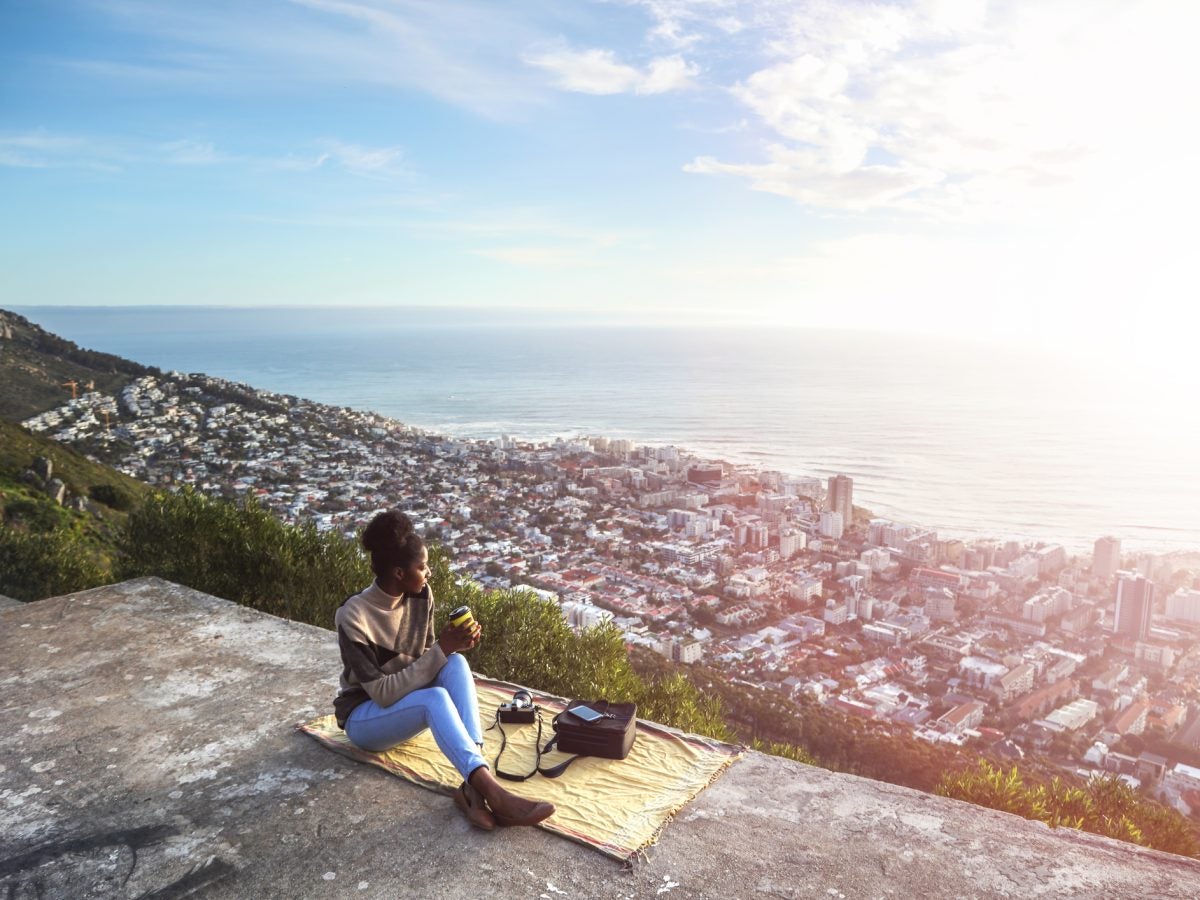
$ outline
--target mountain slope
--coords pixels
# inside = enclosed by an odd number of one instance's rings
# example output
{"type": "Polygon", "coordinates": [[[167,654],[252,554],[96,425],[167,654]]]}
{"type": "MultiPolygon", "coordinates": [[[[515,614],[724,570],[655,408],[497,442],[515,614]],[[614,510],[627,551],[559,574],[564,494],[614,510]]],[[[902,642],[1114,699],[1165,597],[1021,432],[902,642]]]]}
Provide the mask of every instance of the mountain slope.
{"type": "Polygon", "coordinates": [[[0,381],[5,387],[0,393],[0,419],[16,422],[61,404],[72,396],[68,382],[74,381],[80,394],[91,388],[102,392],[114,393],[131,380],[142,375],[159,373],[157,369],[141,365],[114,355],[80,348],[74,343],[46,331],[19,314],[0,309],[0,381]]]}

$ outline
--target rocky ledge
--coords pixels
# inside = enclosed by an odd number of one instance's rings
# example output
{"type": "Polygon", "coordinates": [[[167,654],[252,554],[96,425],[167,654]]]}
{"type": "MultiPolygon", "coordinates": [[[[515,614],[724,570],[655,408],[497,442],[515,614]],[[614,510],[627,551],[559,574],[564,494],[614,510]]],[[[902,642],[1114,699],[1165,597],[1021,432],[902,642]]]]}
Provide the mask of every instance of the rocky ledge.
{"type": "Polygon", "coordinates": [[[902,788],[750,753],[678,815],[646,858],[628,867],[538,829],[474,832],[446,798],[332,753],[292,729],[295,723],[328,710],[340,666],[334,633],[268,616],[161,580],[141,579],[40,602],[0,605],[0,897],[447,897],[613,898],[868,897],[1200,897],[1200,863],[902,788]]]}

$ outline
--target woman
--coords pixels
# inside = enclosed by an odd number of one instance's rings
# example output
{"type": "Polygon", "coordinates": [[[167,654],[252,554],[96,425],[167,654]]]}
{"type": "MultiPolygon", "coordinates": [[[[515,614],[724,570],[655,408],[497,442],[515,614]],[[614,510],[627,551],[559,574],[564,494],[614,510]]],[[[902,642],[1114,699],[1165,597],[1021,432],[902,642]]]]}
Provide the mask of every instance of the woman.
{"type": "Polygon", "coordinates": [[[434,639],[434,600],[428,582],[428,550],[405,514],[393,510],[376,515],[361,537],[377,579],[370,587],[346,600],[334,616],[343,666],[340,691],[334,702],[337,721],[354,745],[370,751],[384,751],[429,728],[439,748],[464,778],[453,799],[474,826],[488,830],[496,825],[533,825],[555,812],[552,804],[524,799],[504,789],[495,779],[482,755],[483,742],[474,682],[463,652],[476,646],[482,634],[479,624],[448,626],[434,639]]]}

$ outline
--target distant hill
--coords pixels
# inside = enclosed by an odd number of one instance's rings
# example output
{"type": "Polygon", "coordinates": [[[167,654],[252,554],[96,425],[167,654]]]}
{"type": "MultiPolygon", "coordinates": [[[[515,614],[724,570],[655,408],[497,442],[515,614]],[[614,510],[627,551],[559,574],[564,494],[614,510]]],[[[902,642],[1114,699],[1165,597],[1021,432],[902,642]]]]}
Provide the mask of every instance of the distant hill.
{"type": "Polygon", "coordinates": [[[133,378],[149,374],[160,374],[158,370],[113,355],[84,349],[72,342],[51,333],[18,314],[0,308],[0,382],[5,386],[0,393],[0,418],[14,423],[59,405],[72,397],[69,382],[74,382],[80,394],[92,388],[105,393],[115,393],[133,378]]]}

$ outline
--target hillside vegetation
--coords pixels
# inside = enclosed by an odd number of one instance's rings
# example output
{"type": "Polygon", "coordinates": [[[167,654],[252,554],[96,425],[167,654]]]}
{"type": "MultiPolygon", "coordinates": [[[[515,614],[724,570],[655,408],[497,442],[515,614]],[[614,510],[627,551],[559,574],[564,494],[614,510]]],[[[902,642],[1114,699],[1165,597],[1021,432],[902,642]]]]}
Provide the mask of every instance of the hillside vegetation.
{"type": "Polygon", "coordinates": [[[110,468],[91,461],[67,447],[28,432],[17,425],[0,420],[0,593],[26,601],[50,595],[69,592],[113,580],[117,541],[126,527],[129,512],[151,493],[149,487],[110,468]],[[37,459],[49,461],[51,477],[64,483],[64,504],[59,504],[33,470],[37,459]]]}
{"type": "Polygon", "coordinates": [[[0,419],[17,422],[61,404],[73,396],[68,382],[76,382],[76,392],[82,393],[91,389],[114,395],[132,379],[142,375],[159,373],[157,369],[141,365],[111,354],[82,349],[72,342],[46,331],[19,314],[0,309],[0,381],[5,387],[0,393],[0,419]]]}

